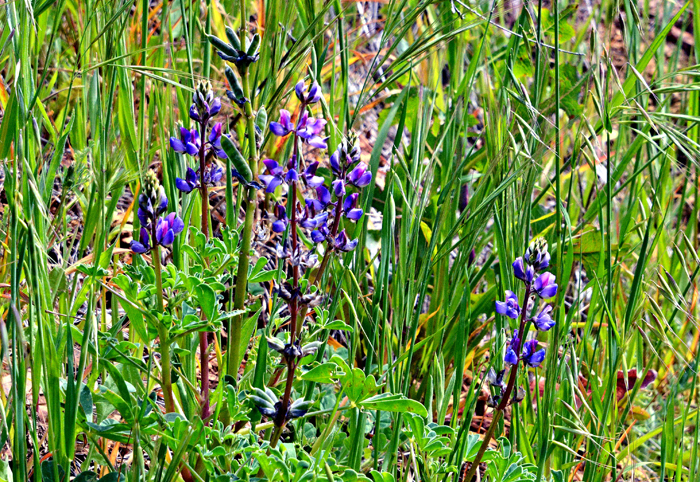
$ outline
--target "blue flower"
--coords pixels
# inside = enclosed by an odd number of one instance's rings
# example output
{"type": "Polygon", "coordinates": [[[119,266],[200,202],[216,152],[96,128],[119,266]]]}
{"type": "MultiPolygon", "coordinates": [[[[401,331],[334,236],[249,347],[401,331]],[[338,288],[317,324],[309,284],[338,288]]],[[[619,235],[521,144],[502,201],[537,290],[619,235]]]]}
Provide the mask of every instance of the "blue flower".
{"type": "Polygon", "coordinates": [[[134,240],[131,242],[130,249],[135,253],[139,254],[143,254],[149,251],[150,247],[149,236],[147,231],[143,226],[140,231],[140,242],[134,240]]]}
{"type": "Polygon", "coordinates": [[[275,206],[274,214],[277,220],[272,223],[272,228],[273,232],[280,233],[284,232],[288,223],[288,220],[286,212],[286,208],[278,202],[275,206]]]}
{"type": "Polygon", "coordinates": [[[343,205],[343,212],[347,218],[353,221],[358,221],[363,215],[363,211],[361,208],[357,208],[357,204],[359,196],[359,193],[353,193],[345,198],[343,205]]]}
{"type": "Polygon", "coordinates": [[[296,134],[314,148],[327,149],[327,138],[319,137],[327,122],[326,119],[309,117],[307,112],[304,112],[299,123],[296,134]]]}
{"type": "Polygon", "coordinates": [[[345,230],[343,229],[336,237],[333,241],[333,246],[334,248],[344,252],[348,252],[354,250],[358,244],[358,239],[353,240],[349,240],[345,230]]]}
{"type": "Polygon", "coordinates": [[[186,179],[176,178],[176,185],[177,189],[183,192],[188,193],[194,190],[199,188],[199,176],[194,169],[188,167],[186,173],[186,179]]]}
{"type": "Polygon", "coordinates": [[[548,249],[548,245],[545,239],[541,237],[538,237],[531,242],[524,255],[525,261],[537,271],[539,271],[549,266],[550,256],[548,249]]]}
{"type": "Polygon", "coordinates": [[[556,283],[556,276],[549,272],[545,272],[538,276],[538,277],[535,281],[533,286],[539,297],[543,299],[553,298],[557,293],[558,287],[556,283]]]}
{"type": "Polygon", "coordinates": [[[316,175],[316,172],[319,165],[319,161],[315,161],[307,166],[303,173],[303,177],[308,185],[313,188],[317,188],[323,185],[324,181],[324,178],[316,175]]]}
{"type": "Polygon", "coordinates": [[[260,180],[266,188],[266,192],[270,193],[274,192],[277,187],[284,182],[284,176],[283,178],[284,168],[275,161],[271,159],[266,159],[262,161],[266,167],[269,174],[259,175],[260,180]]]}
{"type": "Polygon", "coordinates": [[[303,103],[308,105],[313,104],[317,102],[321,99],[322,95],[321,89],[319,85],[315,82],[313,82],[310,88],[308,93],[306,93],[306,88],[303,79],[296,84],[295,89],[295,93],[298,99],[303,103]]]}
{"type": "Polygon", "coordinates": [[[283,137],[294,131],[295,127],[291,120],[291,116],[290,112],[284,109],[281,109],[279,122],[271,122],[269,126],[270,129],[273,134],[280,137],[283,137]]]}
{"type": "Polygon", "coordinates": [[[180,138],[170,137],[170,146],[175,152],[186,153],[192,156],[196,156],[198,153],[201,146],[199,132],[195,129],[189,130],[181,126],[180,131],[180,138]]]}
{"type": "Polygon", "coordinates": [[[520,340],[518,336],[518,330],[515,330],[513,338],[509,341],[504,359],[505,363],[512,365],[516,365],[518,362],[518,356],[517,352],[519,351],[520,340]]]}
{"type": "Polygon", "coordinates": [[[534,268],[531,266],[524,267],[523,258],[519,256],[512,265],[515,277],[527,283],[531,283],[533,281],[535,272],[534,268]]]}
{"type": "Polygon", "coordinates": [[[506,301],[496,301],[496,312],[502,315],[507,316],[512,319],[517,319],[520,314],[521,309],[518,303],[518,299],[516,294],[509,290],[506,290],[506,301]]]}
{"type": "Polygon", "coordinates": [[[544,349],[537,350],[538,345],[538,341],[535,339],[525,342],[521,359],[530,367],[539,367],[539,366],[545,358],[546,350],[544,349]]]}
{"type": "Polygon", "coordinates": [[[176,235],[180,233],[184,228],[184,221],[173,212],[167,216],[159,218],[155,231],[157,243],[163,246],[168,246],[172,244],[176,235]]]}
{"type": "Polygon", "coordinates": [[[372,179],[372,173],[369,171],[367,171],[363,164],[358,164],[347,176],[347,181],[351,184],[359,188],[369,185],[372,179]]]}
{"type": "Polygon", "coordinates": [[[551,329],[555,325],[555,321],[551,318],[551,313],[553,309],[552,306],[547,304],[537,315],[533,320],[533,321],[539,331],[547,331],[551,329]]]}
{"type": "Polygon", "coordinates": [[[325,186],[321,185],[316,188],[317,199],[310,198],[306,198],[305,201],[306,205],[310,207],[315,211],[320,211],[324,210],[327,206],[332,205],[330,192],[328,190],[325,186]]]}

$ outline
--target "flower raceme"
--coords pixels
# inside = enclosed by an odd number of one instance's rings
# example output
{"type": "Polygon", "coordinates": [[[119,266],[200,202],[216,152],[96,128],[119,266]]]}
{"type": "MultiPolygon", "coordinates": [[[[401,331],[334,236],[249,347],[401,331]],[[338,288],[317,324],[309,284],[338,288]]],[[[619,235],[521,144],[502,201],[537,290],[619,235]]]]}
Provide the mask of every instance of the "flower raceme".
{"type": "Polygon", "coordinates": [[[167,209],[168,201],[163,189],[154,173],[151,169],[144,178],[144,191],[139,197],[139,207],[137,215],[142,225],[139,241],[132,241],[131,249],[134,253],[143,254],[149,251],[156,245],[169,246],[173,243],[176,235],[183,231],[185,222],[174,212],[164,216],[159,216],[167,209]]]}
{"type": "MultiPolygon", "coordinates": [[[[549,272],[543,272],[537,275],[539,271],[549,266],[550,257],[546,241],[540,237],[531,242],[523,257],[518,257],[512,265],[514,277],[521,281],[525,285],[526,297],[521,308],[517,295],[513,291],[505,290],[505,301],[495,301],[495,311],[499,314],[515,320],[521,319],[520,327],[526,329],[521,333],[517,329],[507,345],[504,357],[504,361],[511,370],[516,370],[521,361],[524,366],[535,368],[539,367],[545,358],[546,352],[544,348],[538,349],[539,345],[536,337],[529,340],[523,339],[527,333],[526,323],[532,323],[538,331],[548,331],[556,324],[552,316],[553,307],[549,304],[544,304],[536,315],[531,316],[531,312],[534,306],[534,296],[543,300],[553,298],[558,292],[555,275],[549,272]]],[[[493,400],[501,400],[503,389],[502,384],[498,385],[490,383],[493,389],[499,392],[493,396],[493,400]]],[[[523,398],[515,395],[510,404],[523,398]]]]}

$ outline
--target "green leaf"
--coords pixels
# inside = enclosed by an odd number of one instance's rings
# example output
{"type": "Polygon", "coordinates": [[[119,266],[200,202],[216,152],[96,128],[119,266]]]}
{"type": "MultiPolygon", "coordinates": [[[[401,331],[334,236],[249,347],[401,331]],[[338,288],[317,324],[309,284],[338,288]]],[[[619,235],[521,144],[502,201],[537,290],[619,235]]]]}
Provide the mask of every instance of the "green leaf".
{"type": "Polygon", "coordinates": [[[428,415],[426,408],[420,402],[406,398],[402,395],[382,394],[361,401],[358,405],[365,409],[401,413],[409,412],[417,414],[424,417],[428,415]]]}
{"type": "Polygon", "coordinates": [[[216,295],[213,289],[209,285],[202,283],[197,286],[194,290],[194,294],[204,315],[209,322],[216,320],[217,310],[217,304],[216,295]]]}
{"type": "Polygon", "coordinates": [[[319,383],[333,383],[339,374],[337,373],[338,365],[331,362],[326,362],[311,369],[302,374],[300,378],[303,380],[319,383]]]}

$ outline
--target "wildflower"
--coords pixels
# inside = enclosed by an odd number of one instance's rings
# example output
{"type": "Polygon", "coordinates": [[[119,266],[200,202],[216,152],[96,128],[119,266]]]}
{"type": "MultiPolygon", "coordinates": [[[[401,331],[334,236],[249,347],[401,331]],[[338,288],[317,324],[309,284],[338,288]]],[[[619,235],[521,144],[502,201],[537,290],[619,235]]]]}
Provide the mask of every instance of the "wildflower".
{"type": "Polygon", "coordinates": [[[270,193],[274,192],[277,187],[284,182],[284,176],[283,178],[284,168],[275,161],[271,159],[265,159],[262,163],[266,166],[268,174],[258,175],[266,189],[266,192],[270,193]]]}
{"type": "Polygon", "coordinates": [[[277,202],[274,213],[277,220],[272,223],[272,230],[277,233],[281,233],[284,232],[288,223],[288,220],[286,212],[286,208],[277,202]]]}
{"type": "Polygon", "coordinates": [[[280,115],[279,122],[271,122],[269,126],[271,132],[275,135],[279,137],[283,137],[294,131],[295,126],[291,121],[291,116],[290,112],[284,109],[280,109],[280,115]]]}
{"type": "Polygon", "coordinates": [[[333,247],[338,250],[345,252],[349,252],[355,249],[358,244],[358,239],[353,240],[349,240],[346,231],[343,229],[336,237],[333,241],[333,247]]]}
{"type": "Polygon", "coordinates": [[[323,185],[324,181],[323,177],[317,176],[316,172],[319,165],[319,161],[315,161],[307,166],[302,175],[305,181],[309,186],[313,188],[317,188],[323,185]]]}
{"type": "Polygon", "coordinates": [[[523,352],[521,358],[528,366],[533,367],[537,367],[544,361],[546,350],[544,349],[537,350],[538,345],[538,341],[535,339],[525,342],[523,348],[523,352]]]}
{"type": "Polygon", "coordinates": [[[506,290],[506,301],[496,301],[496,312],[503,315],[507,316],[512,319],[517,319],[520,314],[521,309],[518,303],[518,298],[516,294],[509,290],[506,290]]]}
{"type": "Polygon", "coordinates": [[[545,272],[538,276],[533,285],[534,289],[537,293],[540,298],[545,299],[551,298],[555,296],[557,292],[558,288],[557,284],[555,283],[556,279],[556,276],[549,272],[545,272]]]}
{"type": "Polygon", "coordinates": [[[143,191],[139,196],[139,208],[137,214],[140,221],[143,226],[147,226],[166,210],[168,204],[168,200],[164,188],[160,184],[153,170],[149,170],[145,176],[143,181],[144,187],[143,191]]]}
{"type": "Polygon", "coordinates": [[[322,132],[327,122],[326,119],[309,117],[307,112],[304,112],[299,123],[296,133],[297,135],[311,146],[320,149],[327,149],[327,138],[320,137],[321,132],[322,132]]]}
{"type": "Polygon", "coordinates": [[[531,283],[534,277],[535,272],[534,267],[530,265],[525,268],[523,262],[523,257],[518,257],[513,264],[513,269],[515,277],[527,283],[531,283]]]}
{"type": "Polygon", "coordinates": [[[156,240],[159,245],[168,246],[172,244],[176,235],[180,233],[184,228],[184,221],[173,212],[165,217],[161,217],[158,221],[155,232],[156,234],[156,240]]]}
{"type": "Polygon", "coordinates": [[[199,186],[199,176],[194,169],[188,167],[186,173],[186,179],[176,178],[176,185],[177,189],[183,192],[188,193],[198,188],[199,186]]]}
{"type": "Polygon", "coordinates": [[[487,377],[489,384],[493,387],[504,388],[505,384],[504,383],[504,379],[505,369],[498,372],[496,372],[492,366],[487,373],[487,377]]]}
{"type": "Polygon", "coordinates": [[[307,105],[316,103],[321,99],[322,95],[320,86],[315,82],[313,82],[307,94],[306,89],[303,79],[296,84],[295,88],[295,92],[297,97],[302,103],[307,105]]]}
{"type": "Polygon", "coordinates": [[[534,323],[538,330],[543,331],[547,331],[555,325],[555,321],[551,318],[551,313],[553,309],[551,305],[547,304],[537,315],[533,320],[534,323]]]}
{"type": "Polygon", "coordinates": [[[331,204],[331,196],[329,190],[324,186],[322,185],[316,188],[317,199],[310,198],[306,198],[305,202],[307,206],[311,207],[311,209],[318,212],[323,210],[331,204]]]}
{"type": "Polygon", "coordinates": [[[357,207],[358,197],[359,199],[359,193],[353,193],[345,198],[343,205],[343,212],[347,218],[353,221],[358,221],[363,215],[363,210],[357,207]]]}
{"type": "Polygon", "coordinates": [[[131,246],[130,247],[132,251],[137,254],[144,254],[150,250],[150,246],[149,237],[148,233],[143,226],[140,231],[140,242],[135,240],[131,242],[131,246]]]}
{"type": "Polygon", "coordinates": [[[184,127],[180,127],[180,138],[170,137],[170,146],[175,152],[186,153],[192,156],[196,156],[198,154],[201,144],[199,136],[199,132],[195,129],[189,130],[184,127]]]}
{"type": "Polygon", "coordinates": [[[313,242],[317,244],[323,242],[331,234],[326,224],[323,224],[315,230],[311,232],[310,236],[313,242]]]}
{"type": "Polygon", "coordinates": [[[512,365],[516,365],[518,362],[518,353],[520,349],[520,339],[518,335],[518,330],[515,330],[513,337],[509,342],[507,346],[506,353],[504,360],[506,364],[512,365]]]}
{"type": "Polygon", "coordinates": [[[367,171],[363,164],[358,164],[347,176],[348,182],[356,187],[361,188],[366,186],[370,184],[372,177],[372,173],[369,171],[367,171]]]}

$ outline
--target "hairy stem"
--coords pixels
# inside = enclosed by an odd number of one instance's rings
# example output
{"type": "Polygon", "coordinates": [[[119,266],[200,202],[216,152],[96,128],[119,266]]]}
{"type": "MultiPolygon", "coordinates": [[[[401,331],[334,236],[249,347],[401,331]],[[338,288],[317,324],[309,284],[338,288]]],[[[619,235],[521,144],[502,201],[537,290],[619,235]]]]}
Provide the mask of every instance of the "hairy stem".
{"type": "MultiPolygon", "coordinates": [[[[164,395],[166,413],[175,412],[171,375],[171,363],[169,334],[166,326],[159,322],[157,327],[160,342],[162,380],[162,387],[164,395]]],[[[156,296],[159,312],[164,315],[163,287],[162,284],[160,252],[156,239],[156,224],[152,221],[152,236],[153,246],[152,256],[156,280],[156,296]]]]}
{"type": "MultiPolygon", "coordinates": [[[[499,403],[494,412],[490,426],[484,437],[482,444],[471,466],[464,479],[465,482],[470,482],[474,477],[481,461],[495,432],[496,427],[505,410],[509,403],[510,397],[516,383],[519,363],[513,365],[510,371],[509,380],[505,391],[499,403]]],[[[516,354],[519,360],[522,348],[525,341],[525,335],[524,330],[527,319],[527,309],[529,300],[531,293],[531,287],[530,283],[526,283],[526,289],[523,308],[520,315],[520,320],[518,334],[520,341],[518,345],[516,354]]]]}
{"type": "MultiPolygon", "coordinates": [[[[200,185],[199,189],[202,207],[201,214],[201,221],[202,231],[206,239],[209,240],[209,203],[208,188],[204,180],[206,164],[205,156],[206,138],[206,122],[200,123],[200,134],[201,144],[199,150],[199,175],[200,185]]],[[[209,332],[199,332],[200,359],[201,371],[200,375],[201,379],[201,417],[205,420],[209,417],[210,413],[209,374],[208,333],[209,332]]],[[[201,314],[203,320],[205,317],[203,310],[201,314]]]]}
{"type": "MultiPolygon", "coordinates": [[[[275,421],[275,429],[272,436],[270,444],[274,448],[279,440],[281,433],[286,421],[287,412],[290,400],[297,360],[289,360],[287,363],[287,378],[285,384],[285,391],[282,400],[282,404],[275,421]]],[[[298,294],[299,284],[299,267],[298,263],[293,263],[292,298],[289,303],[291,321],[289,342],[294,345],[297,335],[297,329],[299,310],[299,298],[298,294]]],[[[291,258],[293,259],[300,253],[296,253],[298,249],[297,212],[296,206],[297,202],[297,189],[296,182],[293,181],[290,186],[291,194],[291,209],[290,232],[292,251],[291,258]]],[[[295,135],[293,138],[294,145],[293,154],[294,169],[298,171],[299,164],[298,147],[299,141],[295,135]]],[[[302,103],[300,112],[303,112],[304,106],[302,103]]],[[[299,333],[301,330],[301,326],[299,326],[299,333]]]]}
{"type": "MultiPolygon", "coordinates": [[[[248,187],[245,221],[241,241],[234,299],[234,310],[242,310],[245,304],[247,291],[248,273],[250,263],[249,254],[251,246],[252,230],[257,206],[255,189],[248,187]]],[[[243,319],[242,314],[232,318],[229,327],[229,344],[227,356],[227,374],[233,377],[237,375],[240,362],[241,331],[243,319]]],[[[246,130],[248,149],[248,162],[254,178],[257,177],[257,150],[254,117],[251,101],[245,103],[245,115],[247,122],[246,130]]],[[[244,97],[252,100],[247,67],[239,71],[241,78],[244,97]]],[[[241,20],[240,35],[241,41],[245,44],[247,36],[246,21],[246,1],[241,1],[241,20]]],[[[239,184],[239,190],[244,188],[239,184]]]]}

